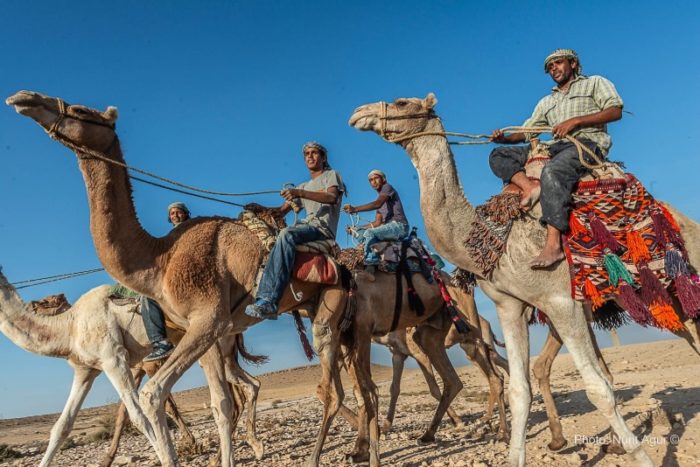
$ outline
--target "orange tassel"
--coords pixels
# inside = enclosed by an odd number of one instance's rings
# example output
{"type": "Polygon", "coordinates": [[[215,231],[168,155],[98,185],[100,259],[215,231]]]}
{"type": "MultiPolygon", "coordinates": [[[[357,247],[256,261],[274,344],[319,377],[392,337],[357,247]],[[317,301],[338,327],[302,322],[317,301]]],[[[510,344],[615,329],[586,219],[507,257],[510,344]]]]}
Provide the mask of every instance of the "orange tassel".
{"type": "Polygon", "coordinates": [[[569,218],[570,236],[573,237],[579,237],[585,235],[587,232],[586,228],[584,227],[575,215],[573,211],[570,214],[569,218]]]}
{"type": "Polygon", "coordinates": [[[601,307],[605,303],[602,297],[595,286],[590,280],[591,279],[586,279],[584,283],[584,295],[590,300],[592,305],[592,309],[595,310],[601,307]]]}
{"type": "Polygon", "coordinates": [[[671,305],[658,301],[654,301],[649,308],[651,313],[659,327],[672,331],[675,331],[683,329],[683,325],[675,311],[671,305]]]}
{"type": "Polygon", "coordinates": [[[652,258],[644,240],[639,232],[634,230],[627,231],[626,241],[628,250],[627,253],[628,258],[635,264],[638,264],[642,261],[650,261],[652,258]]]}
{"type": "Polygon", "coordinates": [[[678,232],[680,232],[680,227],[675,220],[673,216],[663,204],[659,203],[657,203],[657,204],[660,208],[664,216],[669,222],[674,230],[678,232]]]}

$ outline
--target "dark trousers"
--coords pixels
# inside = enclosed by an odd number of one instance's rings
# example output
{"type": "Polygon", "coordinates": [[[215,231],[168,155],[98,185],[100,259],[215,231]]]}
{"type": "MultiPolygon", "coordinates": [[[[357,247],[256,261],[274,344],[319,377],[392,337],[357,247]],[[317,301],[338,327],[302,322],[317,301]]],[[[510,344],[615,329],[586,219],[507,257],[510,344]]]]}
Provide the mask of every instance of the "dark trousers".
{"type": "MultiPolygon", "coordinates": [[[[572,194],[575,185],[579,179],[591,171],[581,164],[576,146],[568,141],[559,141],[549,146],[551,160],[545,166],[541,175],[541,197],[540,202],[542,209],[541,223],[553,226],[562,232],[566,232],[569,228],[568,220],[572,194]]],[[[517,172],[524,170],[530,148],[529,146],[503,146],[495,148],[490,155],[489,162],[492,171],[507,184],[517,172]]],[[[595,143],[588,140],[582,139],[582,143],[597,154],[602,159],[602,153],[595,143]]],[[[594,163],[590,156],[584,153],[585,160],[589,163],[594,163]]]]}
{"type": "Polygon", "coordinates": [[[162,310],[156,301],[143,295],[140,298],[140,304],[141,314],[144,324],[147,336],[152,344],[160,341],[167,340],[166,333],[165,319],[162,310]]]}

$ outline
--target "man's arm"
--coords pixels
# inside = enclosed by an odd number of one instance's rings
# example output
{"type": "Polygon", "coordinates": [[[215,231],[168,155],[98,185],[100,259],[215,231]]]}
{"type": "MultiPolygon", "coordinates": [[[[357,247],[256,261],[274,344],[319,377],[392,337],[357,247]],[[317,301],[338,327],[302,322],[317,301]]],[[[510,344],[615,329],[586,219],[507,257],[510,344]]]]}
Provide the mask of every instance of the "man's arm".
{"type": "Polygon", "coordinates": [[[368,229],[369,228],[374,228],[379,226],[383,224],[383,218],[382,216],[378,211],[375,215],[375,219],[374,221],[362,226],[362,228],[368,229]]]}
{"type": "Polygon", "coordinates": [[[492,132],[491,139],[493,142],[501,144],[516,144],[524,142],[526,139],[525,133],[513,133],[506,136],[503,131],[499,129],[497,129],[492,132]]]}
{"type": "Polygon", "coordinates": [[[388,201],[389,195],[384,194],[380,194],[375,201],[362,205],[354,206],[350,204],[346,204],[343,208],[345,212],[349,213],[362,212],[374,210],[379,209],[382,205],[388,201]]]}
{"type": "Polygon", "coordinates": [[[302,198],[307,199],[324,204],[333,204],[338,201],[339,191],[337,186],[330,186],[325,192],[321,191],[312,191],[296,188],[284,189],[281,194],[288,203],[297,198],[302,198]]]}
{"type": "Polygon", "coordinates": [[[578,129],[603,125],[615,121],[620,120],[622,116],[622,107],[614,106],[592,114],[572,118],[561,123],[553,127],[552,133],[557,138],[562,138],[578,129]]]}

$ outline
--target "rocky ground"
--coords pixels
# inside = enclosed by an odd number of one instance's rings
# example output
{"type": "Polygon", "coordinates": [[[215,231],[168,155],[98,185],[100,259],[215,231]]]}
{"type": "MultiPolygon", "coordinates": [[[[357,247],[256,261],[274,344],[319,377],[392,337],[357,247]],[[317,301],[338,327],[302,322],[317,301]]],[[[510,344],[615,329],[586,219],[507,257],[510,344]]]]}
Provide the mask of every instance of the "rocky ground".
{"type": "MultiPolygon", "coordinates": [[[[656,466],[700,466],[700,360],[682,339],[605,349],[604,354],[615,377],[615,387],[622,414],[644,443],[656,466]]],[[[467,425],[463,428],[453,428],[448,421],[443,421],[435,444],[419,445],[416,441],[431,418],[435,405],[418,370],[405,371],[394,429],[382,437],[380,448],[383,466],[501,466],[507,464],[507,446],[496,439],[492,430],[477,421],[482,414],[487,394],[486,382],[473,366],[457,369],[465,385],[454,406],[467,425]]],[[[239,428],[236,454],[238,465],[301,465],[313,448],[320,416],[320,406],[314,396],[319,373],[316,366],[262,375],[263,389],[259,405],[258,432],[266,447],[265,458],[260,461],[255,460],[252,450],[242,442],[243,430],[239,428]]],[[[553,387],[569,446],[559,453],[547,452],[549,433],[544,407],[536,390],[528,427],[527,453],[528,465],[573,466],[581,465],[614,466],[631,465],[629,457],[602,453],[608,431],[604,419],[587,400],[580,378],[569,356],[565,354],[554,363],[553,387]]],[[[58,415],[0,420],[0,465],[25,466],[38,465],[52,424],[58,415]]],[[[114,407],[102,407],[84,411],[67,446],[57,458],[55,464],[63,466],[97,466],[108,442],[101,439],[114,407]]],[[[177,400],[200,444],[197,449],[181,452],[182,464],[188,466],[216,465],[217,435],[206,403],[208,396],[203,389],[178,393],[177,400]]],[[[343,456],[353,445],[354,433],[344,420],[338,420],[331,429],[321,461],[323,465],[349,465],[343,456]]],[[[116,461],[118,465],[141,466],[157,465],[154,455],[142,436],[131,433],[124,438],[116,461]]],[[[388,400],[390,369],[374,366],[373,374],[380,389],[381,410],[383,414],[388,400]]]]}

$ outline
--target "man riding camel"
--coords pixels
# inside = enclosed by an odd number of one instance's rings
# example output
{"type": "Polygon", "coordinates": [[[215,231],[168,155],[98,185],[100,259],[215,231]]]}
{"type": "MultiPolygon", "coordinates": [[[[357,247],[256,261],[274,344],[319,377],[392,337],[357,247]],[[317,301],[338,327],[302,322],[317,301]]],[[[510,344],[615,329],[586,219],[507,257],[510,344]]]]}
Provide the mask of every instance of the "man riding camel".
{"type": "MultiPolygon", "coordinates": [[[[148,297],[142,295],[140,298],[141,316],[145,327],[146,333],[153,347],[153,351],[143,359],[146,362],[160,360],[169,356],[174,351],[174,345],[169,341],[167,337],[165,320],[163,312],[158,302],[148,297]]],[[[190,212],[184,202],[174,202],[168,206],[167,210],[168,214],[168,222],[173,225],[173,229],[190,218],[190,212]]]]}
{"type": "Polygon", "coordinates": [[[379,264],[380,257],[370,247],[379,241],[390,240],[401,240],[409,234],[409,225],[398,192],[387,182],[385,174],[380,170],[374,169],[368,175],[369,184],[379,193],[377,199],[369,203],[357,206],[347,204],[343,207],[344,211],[350,214],[360,212],[368,211],[376,209],[375,220],[354,230],[348,232],[364,240],[364,246],[366,272],[373,273],[375,266],[379,264]]]}
{"type": "Polygon", "coordinates": [[[306,218],[293,225],[282,230],[276,240],[273,248],[269,255],[256,295],[256,301],[245,309],[246,315],[261,319],[277,319],[279,301],[285,288],[291,279],[296,253],[296,245],[318,240],[335,239],[342,197],[346,189],[339,174],[330,167],[327,160],[327,149],[317,142],[308,142],[302,147],[305,164],[312,178],[295,188],[284,189],[280,195],[287,201],[278,210],[283,215],[292,210],[292,204],[299,200],[307,213],[306,218]]]}
{"type": "MultiPolygon", "coordinates": [[[[491,153],[489,163],[494,173],[506,183],[513,183],[522,190],[521,209],[528,210],[535,204],[541,195],[542,216],[540,222],[548,228],[544,250],[529,263],[531,268],[546,268],[565,258],[561,243],[561,234],[567,231],[572,192],[577,181],[590,171],[580,163],[577,145],[563,138],[567,136],[576,137],[582,144],[602,158],[606,156],[612,143],[607,131],[607,123],[619,120],[622,115],[623,102],[612,83],[601,76],[586,76],[582,74],[582,68],[578,55],[572,49],[558,49],[545,58],[544,69],[556,83],[550,94],[539,101],[532,115],[522,126],[551,126],[554,140],[549,143],[550,160],[543,169],[540,182],[530,180],[525,174],[524,167],[528,157],[529,146],[498,147],[491,153]]],[[[495,143],[513,144],[529,141],[537,133],[517,133],[506,135],[501,130],[495,130],[491,137],[495,143]]],[[[589,164],[595,162],[584,152],[584,156],[589,164]]]]}

